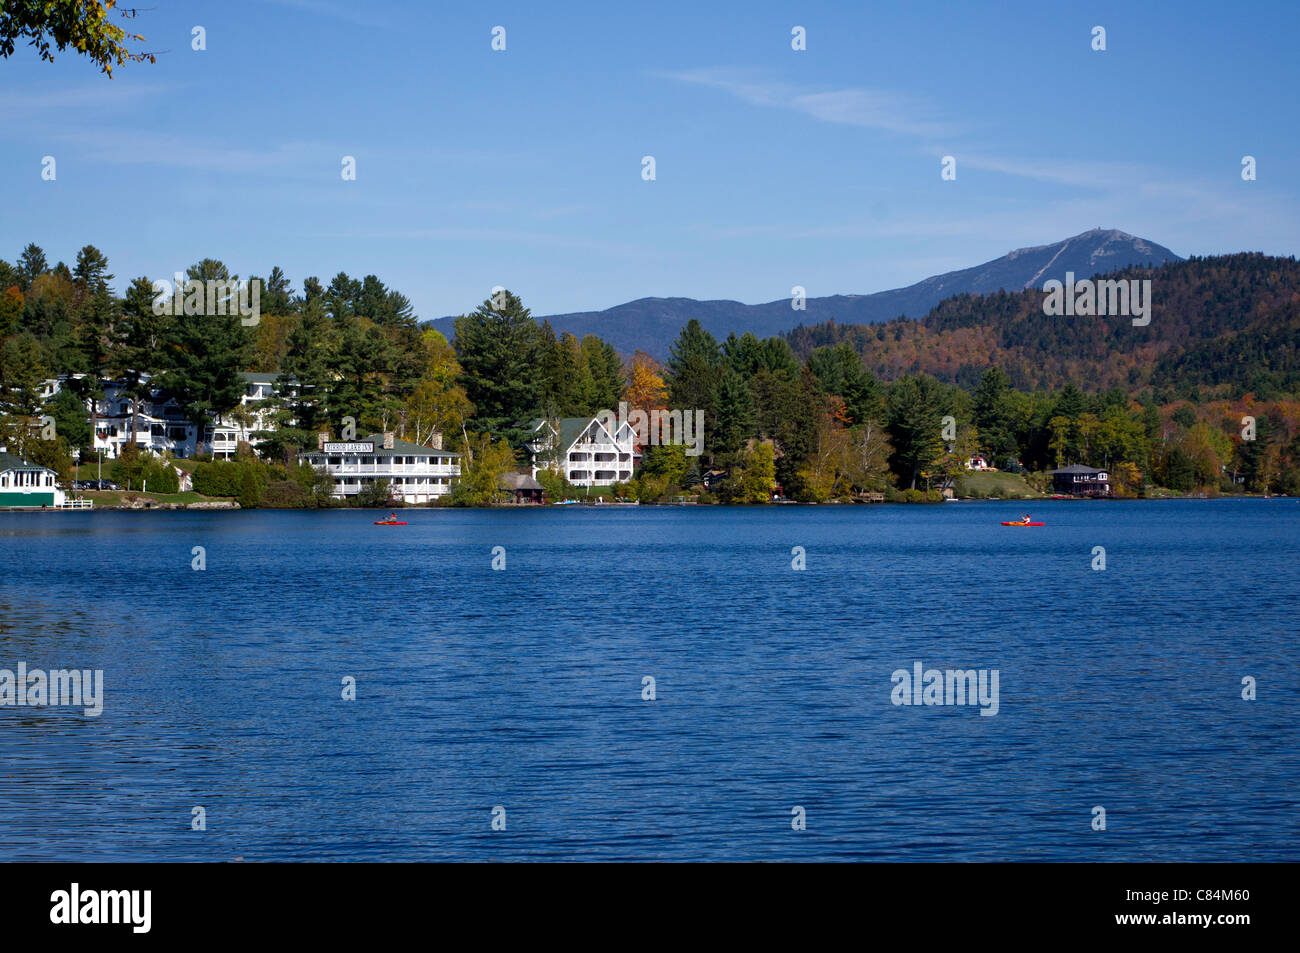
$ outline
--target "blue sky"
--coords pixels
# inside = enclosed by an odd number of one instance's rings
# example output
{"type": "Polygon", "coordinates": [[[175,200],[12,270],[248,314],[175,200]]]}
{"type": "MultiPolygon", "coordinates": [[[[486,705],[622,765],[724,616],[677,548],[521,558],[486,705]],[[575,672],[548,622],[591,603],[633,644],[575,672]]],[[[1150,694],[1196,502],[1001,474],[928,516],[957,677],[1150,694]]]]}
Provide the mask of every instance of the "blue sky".
{"type": "Polygon", "coordinates": [[[67,51],[49,65],[24,46],[0,65],[0,175],[0,256],[12,261],[29,240],[68,263],[87,242],[108,254],[119,290],[130,277],[164,278],[205,256],[220,258],[242,277],[281,265],[298,291],[306,275],[375,274],[410,297],[422,319],[470,311],[497,285],[508,286],[537,314],[599,309],[647,295],[773,301],[801,284],[810,296],[880,291],[1099,226],[1132,232],[1186,255],[1252,250],[1290,256],[1298,250],[1297,3],[1157,3],[833,4],[748,2],[728,12],[697,4],[465,4],[323,0],[160,4],[134,22],[159,62],[121,67],[110,80],[67,51]],[[957,181],[940,180],[942,155],[957,158],[957,181]],[[1258,181],[1240,179],[1243,155],[1257,157],[1258,181]],[[1089,48],[1094,25],[1107,28],[1107,51],[1089,48]],[[192,26],[206,27],[207,50],[191,51],[192,26]],[[790,49],[794,25],[807,28],[807,51],[790,49]],[[356,157],[356,181],[340,178],[342,156],[356,157]],[[41,181],[41,160],[57,160],[57,180],[41,181]],[[640,177],[645,154],[656,157],[656,181],[640,177]],[[506,27],[506,51],[490,49],[496,25],[506,27]]]}

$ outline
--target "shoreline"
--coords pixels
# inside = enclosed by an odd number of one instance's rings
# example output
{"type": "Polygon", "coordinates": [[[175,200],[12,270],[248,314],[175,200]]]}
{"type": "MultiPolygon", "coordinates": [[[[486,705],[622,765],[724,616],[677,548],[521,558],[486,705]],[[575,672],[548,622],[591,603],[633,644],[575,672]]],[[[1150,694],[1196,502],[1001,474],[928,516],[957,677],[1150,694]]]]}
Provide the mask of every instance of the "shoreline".
{"type": "MultiPolygon", "coordinates": [[[[537,504],[500,503],[477,506],[417,505],[392,504],[382,507],[327,506],[323,507],[243,507],[235,500],[211,500],[186,503],[170,502],[97,504],[92,507],[0,507],[0,514],[19,513],[172,512],[177,511],[238,512],[329,512],[352,511],[366,513],[432,510],[536,510],[572,507],[608,510],[638,507],[675,508],[691,507],[751,509],[774,508],[786,506],[808,507],[815,506],[873,507],[882,506],[938,506],[941,502],[871,501],[800,501],[786,500],[768,503],[681,503],[669,502],[610,504],[589,502],[537,504]]],[[[991,499],[955,498],[942,501],[948,503],[1001,503],[1018,506],[1051,503],[1120,503],[1177,501],[1279,500],[1300,499],[1283,495],[1238,494],[1214,496],[1190,494],[1158,496],[1062,499],[1047,497],[1027,499],[991,499]]]]}

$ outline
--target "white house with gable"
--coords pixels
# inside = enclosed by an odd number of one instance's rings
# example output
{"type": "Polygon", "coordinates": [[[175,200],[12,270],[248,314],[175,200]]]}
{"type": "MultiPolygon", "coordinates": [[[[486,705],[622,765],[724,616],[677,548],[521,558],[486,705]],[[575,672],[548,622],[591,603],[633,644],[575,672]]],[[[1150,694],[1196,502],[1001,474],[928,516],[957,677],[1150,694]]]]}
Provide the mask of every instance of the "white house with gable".
{"type": "Polygon", "coordinates": [[[535,479],[539,471],[550,469],[560,472],[569,483],[578,486],[609,486],[630,480],[633,476],[636,433],[625,421],[611,432],[600,417],[594,417],[535,419],[527,424],[534,436],[527,446],[532,458],[532,474],[535,479]]]}

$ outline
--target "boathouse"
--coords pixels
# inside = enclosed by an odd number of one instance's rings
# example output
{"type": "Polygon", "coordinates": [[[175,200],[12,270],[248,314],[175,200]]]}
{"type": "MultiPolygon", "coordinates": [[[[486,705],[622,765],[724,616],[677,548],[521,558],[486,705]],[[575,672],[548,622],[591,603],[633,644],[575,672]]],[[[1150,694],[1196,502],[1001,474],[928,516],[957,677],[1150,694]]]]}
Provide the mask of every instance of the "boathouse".
{"type": "Polygon", "coordinates": [[[544,495],[544,486],[528,473],[522,472],[511,472],[503,475],[499,482],[499,488],[510,493],[514,503],[542,503],[544,495]]]}
{"type": "Polygon", "coordinates": [[[65,492],[57,485],[58,475],[54,470],[39,464],[29,462],[18,456],[5,452],[0,452],[0,508],[62,507],[65,501],[65,492]]]}

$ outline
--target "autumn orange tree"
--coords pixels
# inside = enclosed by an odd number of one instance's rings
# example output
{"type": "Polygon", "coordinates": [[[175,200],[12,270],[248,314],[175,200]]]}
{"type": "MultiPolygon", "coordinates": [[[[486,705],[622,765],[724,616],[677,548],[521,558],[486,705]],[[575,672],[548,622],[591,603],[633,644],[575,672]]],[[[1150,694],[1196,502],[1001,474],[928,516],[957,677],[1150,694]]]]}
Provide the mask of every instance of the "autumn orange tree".
{"type": "Polygon", "coordinates": [[[658,361],[646,352],[639,350],[633,355],[627,370],[627,382],[622,397],[629,407],[647,411],[666,407],[668,393],[662,373],[662,367],[658,361]]]}
{"type": "Polygon", "coordinates": [[[837,396],[826,397],[824,412],[819,419],[813,448],[804,466],[796,472],[808,496],[814,501],[823,502],[835,496],[847,495],[851,488],[848,475],[852,461],[848,427],[849,420],[843,399],[837,396]]]}

